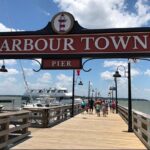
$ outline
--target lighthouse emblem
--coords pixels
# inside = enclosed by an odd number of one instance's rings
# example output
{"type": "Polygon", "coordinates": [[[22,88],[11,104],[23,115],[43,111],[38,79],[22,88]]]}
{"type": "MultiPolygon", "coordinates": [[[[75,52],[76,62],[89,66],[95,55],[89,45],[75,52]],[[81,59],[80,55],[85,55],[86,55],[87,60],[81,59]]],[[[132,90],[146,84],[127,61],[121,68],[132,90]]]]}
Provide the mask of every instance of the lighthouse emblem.
{"type": "Polygon", "coordinates": [[[51,22],[52,26],[52,28],[54,31],[55,32],[61,34],[65,34],[69,32],[70,32],[73,27],[74,22],[74,18],[70,13],[66,12],[61,12],[57,14],[53,17],[53,18],[51,22]]]}

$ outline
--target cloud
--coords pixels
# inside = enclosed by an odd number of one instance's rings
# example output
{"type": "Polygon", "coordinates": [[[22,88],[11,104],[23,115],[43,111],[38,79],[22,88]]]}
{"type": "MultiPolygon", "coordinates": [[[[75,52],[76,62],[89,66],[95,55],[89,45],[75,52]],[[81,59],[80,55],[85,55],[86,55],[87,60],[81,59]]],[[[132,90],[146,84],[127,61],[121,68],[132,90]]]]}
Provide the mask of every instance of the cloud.
{"type": "Polygon", "coordinates": [[[16,78],[12,77],[9,77],[7,80],[10,82],[16,82],[17,81],[16,78]]]}
{"type": "Polygon", "coordinates": [[[147,0],[139,0],[132,6],[132,10],[136,11],[132,12],[128,9],[127,4],[125,0],[107,0],[107,3],[106,0],[52,0],[56,3],[57,3],[59,8],[63,11],[67,11],[73,14],[75,17],[83,27],[90,28],[105,28],[124,27],[136,27],[146,25],[150,20],[150,10],[149,1],[147,0]]]}
{"type": "Polygon", "coordinates": [[[147,69],[144,73],[144,75],[150,76],[150,69],[147,69]]]}
{"type": "Polygon", "coordinates": [[[38,82],[46,84],[46,83],[50,83],[50,82],[52,79],[52,77],[50,73],[44,73],[38,80],[38,82]]]}
{"type": "Polygon", "coordinates": [[[23,68],[25,73],[25,76],[30,76],[34,75],[34,71],[32,69],[28,68],[23,68]]]}
{"type": "Polygon", "coordinates": [[[134,68],[132,68],[131,71],[131,75],[132,77],[140,75],[140,71],[134,68]]]}
{"type": "Polygon", "coordinates": [[[66,81],[68,82],[72,81],[72,77],[67,76],[63,74],[59,74],[56,78],[60,81],[64,81],[62,82],[66,81]]]}
{"type": "Polygon", "coordinates": [[[67,76],[64,74],[60,74],[56,76],[57,82],[56,83],[56,87],[60,88],[61,87],[65,87],[69,89],[71,89],[72,81],[72,77],[68,76],[67,76]]]}
{"type": "Polygon", "coordinates": [[[102,72],[100,75],[101,78],[105,80],[112,80],[113,79],[113,75],[114,73],[113,72],[105,71],[106,72],[102,72]]]}
{"type": "Polygon", "coordinates": [[[19,71],[17,69],[11,68],[7,68],[8,72],[4,73],[6,72],[0,72],[0,76],[6,76],[6,77],[11,75],[15,75],[19,74],[19,71]]]}
{"type": "Polygon", "coordinates": [[[2,81],[1,79],[0,90],[0,94],[3,95],[21,95],[22,94],[24,89],[23,86],[22,82],[18,82],[16,78],[12,77],[8,77],[4,79],[4,77],[2,81]]]}
{"type": "MultiPolygon", "coordinates": [[[[10,59],[8,60],[4,60],[5,65],[11,65],[9,66],[16,65],[16,60],[14,59],[10,59]]],[[[4,64],[3,63],[3,60],[0,60],[0,65],[4,64]]]]}
{"type": "Polygon", "coordinates": [[[123,61],[104,61],[104,67],[112,67],[117,69],[118,66],[122,66],[127,67],[127,62],[123,61]]]}
{"type": "Polygon", "coordinates": [[[150,93],[150,89],[146,88],[143,90],[148,93],[150,93]]]}
{"type": "MultiPolygon", "coordinates": [[[[104,65],[105,69],[106,67],[112,69],[110,70],[114,70],[114,72],[113,75],[117,69],[118,69],[121,76],[123,77],[127,77],[128,73],[127,74],[128,68],[128,63],[124,61],[104,61],[103,67],[104,65]]],[[[131,68],[131,75],[132,77],[136,76],[140,74],[140,71],[138,69],[132,68],[131,68]]]]}
{"type": "Polygon", "coordinates": [[[8,32],[17,31],[15,29],[7,27],[1,23],[0,24],[0,32],[8,32]]]}

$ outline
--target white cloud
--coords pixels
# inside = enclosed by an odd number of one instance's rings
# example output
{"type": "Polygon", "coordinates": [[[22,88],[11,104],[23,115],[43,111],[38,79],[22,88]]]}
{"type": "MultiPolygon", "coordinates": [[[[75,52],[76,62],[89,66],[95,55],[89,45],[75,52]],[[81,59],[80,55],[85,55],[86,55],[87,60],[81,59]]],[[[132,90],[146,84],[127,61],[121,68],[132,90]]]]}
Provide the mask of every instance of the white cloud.
{"type": "Polygon", "coordinates": [[[140,75],[140,71],[134,68],[132,68],[131,71],[131,75],[132,77],[140,75]]]}
{"type": "Polygon", "coordinates": [[[10,68],[8,69],[7,67],[8,72],[0,72],[0,76],[6,76],[15,75],[19,74],[19,71],[16,69],[10,68]]]}
{"type": "Polygon", "coordinates": [[[72,77],[67,76],[63,74],[61,74],[56,77],[59,81],[69,82],[72,81],[72,77]]]}
{"type": "Polygon", "coordinates": [[[50,73],[44,73],[38,80],[38,82],[46,84],[46,83],[50,83],[52,79],[52,77],[50,73]]]}
{"type": "Polygon", "coordinates": [[[7,27],[1,23],[0,24],[0,32],[8,32],[17,31],[15,29],[7,27]]]}
{"type": "Polygon", "coordinates": [[[6,74],[10,75],[14,75],[19,74],[19,71],[16,69],[10,68],[12,69],[8,69],[8,73],[6,74]]]}
{"type": "Polygon", "coordinates": [[[28,85],[29,89],[42,89],[46,88],[47,89],[51,87],[51,84],[47,83],[39,82],[33,82],[35,83],[28,82],[28,85]]]}
{"type": "MultiPolygon", "coordinates": [[[[109,67],[113,69],[111,70],[116,70],[114,72],[114,74],[117,69],[119,70],[119,74],[123,77],[127,77],[128,73],[127,74],[128,69],[128,65],[127,62],[123,61],[104,61],[104,67],[108,67],[107,68],[109,67]]],[[[132,77],[136,76],[140,74],[140,71],[138,69],[132,68],[131,69],[131,75],[132,77]]]]}
{"type": "Polygon", "coordinates": [[[134,10],[135,8],[135,12],[132,12],[128,10],[127,9],[126,1],[124,0],[107,0],[107,3],[106,0],[52,0],[57,3],[61,10],[71,12],[83,27],[92,28],[103,28],[122,27],[132,27],[146,25],[150,20],[150,10],[149,1],[147,0],[140,0],[136,1],[136,3],[133,7],[134,10]]]}
{"type": "Polygon", "coordinates": [[[25,76],[30,76],[34,75],[34,71],[32,69],[28,68],[23,68],[24,70],[25,76]]]}
{"type": "Polygon", "coordinates": [[[112,67],[117,69],[118,66],[122,66],[127,67],[127,62],[123,61],[104,61],[104,67],[112,67]]]}
{"type": "MultiPolygon", "coordinates": [[[[11,66],[16,64],[16,60],[14,59],[6,59],[8,60],[4,60],[5,65],[10,65],[11,66]]],[[[0,65],[2,65],[3,64],[3,60],[0,60],[0,65]]]]}
{"type": "Polygon", "coordinates": [[[57,78],[56,87],[65,87],[69,89],[71,89],[72,81],[72,77],[68,76],[67,76],[64,74],[60,74],[55,78],[57,78]]]}
{"type": "Polygon", "coordinates": [[[113,75],[114,73],[113,72],[105,71],[106,72],[102,72],[100,75],[101,78],[105,80],[112,80],[113,79],[113,75]]]}
{"type": "Polygon", "coordinates": [[[12,83],[17,81],[16,78],[12,77],[8,77],[7,80],[8,82],[12,82],[12,83]]]}
{"type": "Polygon", "coordinates": [[[150,69],[147,69],[144,73],[144,75],[150,76],[150,69]]]}
{"type": "Polygon", "coordinates": [[[21,95],[23,93],[24,87],[23,89],[23,85],[20,81],[19,83],[16,78],[10,77],[6,77],[5,79],[4,77],[2,81],[1,79],[0,90],[0,94],[3,95],[21,95]]]}
{"type": "Polygon", "coordinates": [[[144,91],[149,93],[150,91],[150,89],[145,88],[144,91]]]}

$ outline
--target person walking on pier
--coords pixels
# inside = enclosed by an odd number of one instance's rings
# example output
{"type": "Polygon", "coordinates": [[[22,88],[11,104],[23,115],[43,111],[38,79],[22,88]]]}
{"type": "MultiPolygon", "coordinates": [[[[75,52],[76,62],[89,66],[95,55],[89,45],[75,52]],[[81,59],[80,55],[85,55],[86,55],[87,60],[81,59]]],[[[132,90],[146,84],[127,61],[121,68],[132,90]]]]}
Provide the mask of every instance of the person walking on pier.
{"type": "Polygon", "coordinates": [[[113,114],[114,113],[116,108],[116,104],[114,100],[113,99],[111,106],[113,114]]]}
{"type": "Polygon", "coordinates": [[[94,104],[96,113],[98,117],[100,117],[101,105],[101,101],[100,100],[96,100],[94,104]]]}
{"type": "Polygon", "coordinates": [[[92,98],[89,100],[89,110],[92,115],[93,113],[94,101],[92,98]]]}
{"type": "Polygon", "coordinates": [[[82,112],[84,113],[86,104],[84,100],[82,100],[81,105],[82,112]]]}

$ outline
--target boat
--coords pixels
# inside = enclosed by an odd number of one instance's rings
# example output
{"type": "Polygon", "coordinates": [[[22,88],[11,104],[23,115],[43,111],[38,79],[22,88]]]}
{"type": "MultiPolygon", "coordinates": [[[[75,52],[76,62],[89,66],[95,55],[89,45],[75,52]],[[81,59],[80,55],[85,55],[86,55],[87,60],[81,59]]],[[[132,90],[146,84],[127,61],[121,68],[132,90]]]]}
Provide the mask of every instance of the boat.
{"type": "MultiPolygon", "coordinates": [[[[68,92],[67,88],[50,88],[48,89],[32,89],[28,92],[29,91],[26,91],[23,97],[27,100],[26,101],[23,106],[24,107],[45,107],[60,105],[72,104],[72,93],[70,92],[68,92]]],[[[82,99],[80,98],[75,98],[75,103],[81,103],[82,99]]]]}

